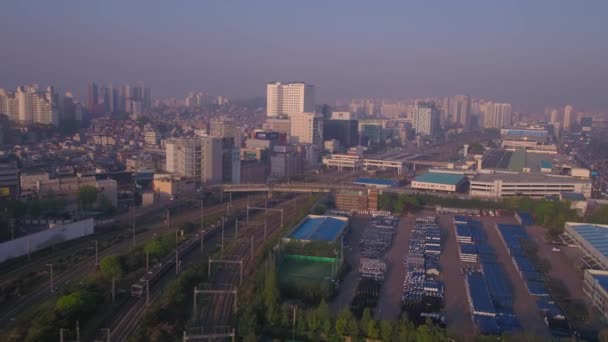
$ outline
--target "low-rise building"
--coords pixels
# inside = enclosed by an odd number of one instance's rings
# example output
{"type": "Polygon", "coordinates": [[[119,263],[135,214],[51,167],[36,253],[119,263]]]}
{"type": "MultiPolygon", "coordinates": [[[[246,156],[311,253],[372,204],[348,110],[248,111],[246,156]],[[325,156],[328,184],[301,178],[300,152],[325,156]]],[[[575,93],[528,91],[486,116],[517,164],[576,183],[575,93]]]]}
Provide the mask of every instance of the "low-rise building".
{"type": "Polygon", "coordinates": [[[178,177],[165,174],[155,174],[153,184],[154,191],[160,200],[166,201],[175,199],[179,195],[191,193],[197,190],[197,180],[193,178],[178,177]]]}
{"type": "Polygon", "coordinates": [[[608,225],[604,225],[585,223],[566,222],[564,231],[573,239],[584,254],[583,260],[588,268],[604,269],[608,270],[608,225]]]}
{"type": "Polygon", "coordinates": [[[10,163],[0,164],[0,197],[16,197],[19,193],[19,186],[20,182],[19,175],[19,170],[14,164],[10,163]]]}
{"type": "Polygon", "coordinates": [[[378,210],[378,189],[368,189],[366,190],[356,191],[348,190],[338,191],[335,196],[336,209],[354,211],[373,211],[378,210]]]}
{"type": "Polygon", "coordinates": [[[563,192],[578,192],[587,197],[591,197],[591,192],[592,186],[589,180],[579,179],[574,177],[554,175],[511,172],[479,172],[470,180],[470,195],[474,197],[486,197],[496,198],[514,196],[521,196],[541,198],[549,196],[558,196],[563,192]]]}
{"type": "Polygon", "coordinates": [[[592,304],[601,314],[604,320],[608,320],[608,271],[586,269],[584,272],[584,276],[583,291],[590,300],[592,304]]]}

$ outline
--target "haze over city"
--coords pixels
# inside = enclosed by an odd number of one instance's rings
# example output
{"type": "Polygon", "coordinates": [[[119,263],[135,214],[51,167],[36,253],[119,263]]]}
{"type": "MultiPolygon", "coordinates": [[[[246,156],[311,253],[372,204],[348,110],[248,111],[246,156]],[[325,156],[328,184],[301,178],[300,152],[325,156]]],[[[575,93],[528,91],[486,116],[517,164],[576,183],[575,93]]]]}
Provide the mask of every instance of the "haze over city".
{"type": "Polygon", "coordinates": [[[608,39],[605,22],[608,5],[605,1],[576,2],[570,1],[470,1],[412,2],[392,1],[379,4],[362,1],[335,2],[311,1],[296,3],[273,1],[255,3],[189,0],[176,3],[161,1],[122,1],[86,2],[78,1],[8,2],[0,14],[0,30],[3,34],[0,70],[0,87],[12,88],[25,83],[51,84],[84,98],[84,86],[91,78],[106,83],[144,82],[155,90],[155,96],[181,96],[189,90],[199,89],[236,98],[263,97],[265,83],[274,80],[305,80],[317,86],[318,102],[333,103],[336,99],[363,97],[408,98],[466,93],[481,98],[511,102],[518,111],[542,111],[543,107],[573,104],[576,108],[591,111],[608,109],[608,69],[605,65],[608,55],[608,39]]]}
{"type": "Polygon", "coordinates": [[[581,341],[608,342],[608,44],[607,1],[516,0],[510,1],[310,1],[114,0],[100,1],[52,0],[44,1],[3,1],[0,13],[0,341],[209,342],[307,341],[460,342],[581,341]]]}

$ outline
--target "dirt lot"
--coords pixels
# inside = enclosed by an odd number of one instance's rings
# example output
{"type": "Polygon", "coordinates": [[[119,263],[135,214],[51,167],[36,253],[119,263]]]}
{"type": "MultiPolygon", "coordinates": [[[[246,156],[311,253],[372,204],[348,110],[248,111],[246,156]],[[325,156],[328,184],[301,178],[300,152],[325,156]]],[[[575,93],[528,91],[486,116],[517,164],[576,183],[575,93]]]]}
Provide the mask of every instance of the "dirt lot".
{"type": "Polygon", "coordinates": [[[359,215],[351,216],[350,230],[345,239],[345,246],[344,253],[345,261],[351,265],[351,270],[345,277],[340,287],[338,295],[334,299],[329,305],[332,312],[337,313],[343,308],[349,306],[354,296],[359,280],[359,270],[360,251],[359,242],[361,233],[366,226],[369,220],[369,217],[359,215]],[[346,241],[348,241],[348,246],[346,246],[346,241]]]}
{"type": "MultiPolygon", "coordinates": [[[[442,237],[442,253],[440,257],[440,262],[442,271],[441,277],[445,284],[445,305],[444,309],[446,320],[447,328],[450,334],[456,336],[460,336],[465,340],[472,340],[474,331],[466,292],[464,276],[460,271],[461,265],[458,254],[458,247],[454,233],[451,227],[452,215],[439,215],[442,237]]],[[[433,215],[430,211],[428,214],[433,215]]]]}
{"type": "Polygon", "coordinates": [[[494,248],[498,260],[502,265],[505,272],[506,272],[513,289],[514,301],[514,310],[524,331],[546,338],[549,337],[548,331],[538,310],[536,304],[536,298],[528,293],[523,281],[517,272],[505,247],[500,240],[498,232],[494,228],[494,223],[503,223],[518,224],[513,217],[481,217],[477,219],[482,222],[487,234],[489,244],[494,248]]]}
{"type": "Polygon", "coordinates": [[[543,237],[544,231],[543,227],[534,226],[530,226],[525,229],[538,245],[538,254],[541,258],[549,261],[551,268],[548,275],[553,278],[561,279],[568,290],[572,299],[585,303],[590,318],[588,324],[581,328],[586,328],[597,329],[601,328],[601,324],[596,313],[594,313],[591,304],[587,299],[583,292],[583,271],[576,265],[580,262],[581,252],[578,248],[565,246],[555,246],[545,242],[543,237]],[[555,247],[558,247],[559,252],[551,250],[555,247]]]}

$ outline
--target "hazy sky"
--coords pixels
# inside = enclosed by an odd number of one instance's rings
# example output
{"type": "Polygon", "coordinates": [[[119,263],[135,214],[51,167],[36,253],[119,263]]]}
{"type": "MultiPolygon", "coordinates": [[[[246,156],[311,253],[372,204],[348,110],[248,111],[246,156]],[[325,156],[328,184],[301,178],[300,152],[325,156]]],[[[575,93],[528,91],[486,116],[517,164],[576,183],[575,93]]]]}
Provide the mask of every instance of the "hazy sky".
{"type": "Polygon", "coordinates": [[[464,93],[496,100],[512,101],[517,109],[540,109],[547,105],[573,104],[576,108],[608,108],[608,1],[509,0],[505,1],[326,1],[234,1],[178,0],[30,1],[4,0],[0,14],[0,87],[12,88],[18,84],[37,82],[42,85],[53,84],[62,90],[73,90],[78,96],[85,93],[87,80],[119,83],[143,81],[152,88],[153,96],[181,96],[190,90],[202,90],[235,98],[264,96],[266,81],[304,80],[317,86],[318,101],[333,102],[336,98],[441,96],[464,93]]]}

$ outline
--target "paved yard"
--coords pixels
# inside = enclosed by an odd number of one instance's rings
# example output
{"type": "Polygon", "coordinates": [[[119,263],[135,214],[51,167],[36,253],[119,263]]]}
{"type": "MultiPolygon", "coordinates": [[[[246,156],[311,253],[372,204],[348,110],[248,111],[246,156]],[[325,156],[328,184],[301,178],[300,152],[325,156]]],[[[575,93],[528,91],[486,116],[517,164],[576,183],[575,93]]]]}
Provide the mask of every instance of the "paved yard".
{"type": "Polygon", "coordinates": [[[360,251],[359,242],[361,233],[366,226],[369,220],[369,217],[358,215],[351,216],[350,231],[346,237],[348,244],[344,251],[345,261],[351,265],[351,270],[344,278],[339,290],[338,294],[329,305],[332,312],[337,314],[343,307],[349,307],[354,296],[359,280],[359,270],[360,251]]]}
{"type": "Polygon", "coordinates": [[[403,282],[405,275],[405,270],[403,262],[403,257],[407,254],[409,247],[410,234],[416,217],[409,215],[402,215],[400,218],[398,229],[394,237],[393,242],[384,259],[387,264],[388,270],[381,291],[378,306],[375,313],[375,319],[397,319],[401,311],[401,299],[403,288],[403,282]]]}
{"type": "Polygon", "coordinates": [[[473,335],[474,331],[466,292],[464,275],[461,274],[461,265],[458,254],[458,246],[451,225],[452,219],[452,215],[439,215],[442,237],[442,242],[443,250],[440,257],[441,271],[441,277],[445,284],[445,305],[444,309],[448,331],[455,336],[461,337],[467,341],[473,340],[473,335]]]}

